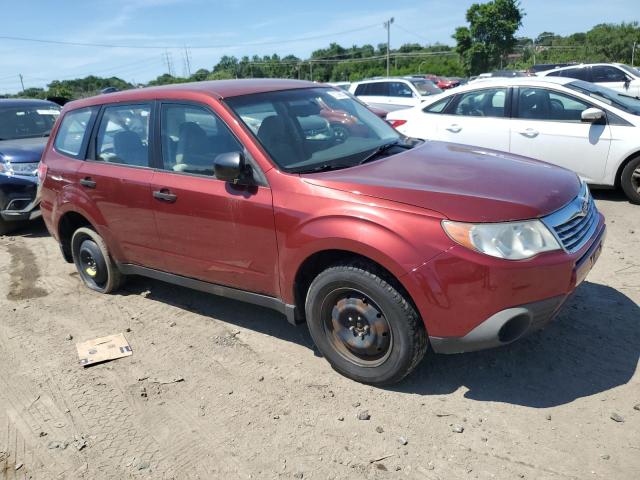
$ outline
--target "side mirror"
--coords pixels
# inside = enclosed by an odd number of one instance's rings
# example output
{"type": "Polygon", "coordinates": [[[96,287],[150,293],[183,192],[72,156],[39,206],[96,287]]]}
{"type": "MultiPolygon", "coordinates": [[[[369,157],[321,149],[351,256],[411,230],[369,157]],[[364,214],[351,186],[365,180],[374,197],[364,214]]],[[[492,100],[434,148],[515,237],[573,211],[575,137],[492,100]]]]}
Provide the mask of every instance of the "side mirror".
{"type": "Polygon", "coordinates": [[[249,171],[249,167],[245,163],[244,155],[240,151],[218,154],[214,162],[214,172],[217,179],[236,184],[246,181],[249,171]]]}
{"type": "Polygon", "coordinates": [[[581,120],[584,122],[593,123],[599,121],[605,117],[605,113],[603,110],[596,108],[588,108],[581,113],[581,120]]]}

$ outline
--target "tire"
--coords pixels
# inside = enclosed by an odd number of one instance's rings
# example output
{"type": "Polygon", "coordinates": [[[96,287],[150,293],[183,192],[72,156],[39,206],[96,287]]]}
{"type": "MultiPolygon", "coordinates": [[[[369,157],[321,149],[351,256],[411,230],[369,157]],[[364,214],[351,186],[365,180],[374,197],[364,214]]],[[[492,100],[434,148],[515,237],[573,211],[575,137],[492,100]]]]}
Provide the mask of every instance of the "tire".
{"type": "Polygon", "coordinates": [[[320,273],[312,282],[307,295],[305,306],[307,321],[311,335],[318,349],[337,372],[358,382],[380,386],[391,385],[398,382],[408,375],[421,361],[428,347],[428,337],[423,323],[409,299],[394,286],[375,266],[359,262],[333,266],[320,273]]]}
{"type": "Polygon", "coordinates": [[[630,161],[625,167],[621,173],[620,184],[626,196],[627,196],[631,203],[640,204],[640,155],[630,161]]]}
{"type": "Polygon", "coordinates": [[[83,227],[76,230],[73,235],[71,241],[71,248],[73,260],[79,273],[81,278],[86,286],[95,291],[106,294],[113,292],[119,288],[123,280],[123,276],[111,258],[105,243],[99,234],[90,228],[83,227]]]}

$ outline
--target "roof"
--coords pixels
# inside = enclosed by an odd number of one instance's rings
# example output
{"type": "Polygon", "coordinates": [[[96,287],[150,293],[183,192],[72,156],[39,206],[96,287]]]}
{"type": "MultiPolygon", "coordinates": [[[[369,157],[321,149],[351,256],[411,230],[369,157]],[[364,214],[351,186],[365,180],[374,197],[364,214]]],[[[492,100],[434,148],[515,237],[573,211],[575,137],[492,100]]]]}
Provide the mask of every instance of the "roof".
{"type": "Polygon", "coordinates": [[[549,84],[564,85],[576,81],[577,79],[565,77],[543,77],[532,76],[528,77],[493,77],[485,78],[474,81],[450,91],[458,92],[463,91],[476,89],[477,87],[489,85],[496,86],[506,86],[533,85],[540,85],[549,84]]]}
{"type": "Polygon", "coordinates": [[[50,101],[39,99],[16,99],[12,98],[10,99],[0,99],[0,107],[16,107],[39,106],[44,106],[49,107],[53,106],[60,107],[55,103],[50,101]]]}
{"type": "Polygon", "coordinates": [[[85,99],[75,101],[70,103],[74,108],[92,105],[125,101],[145,100],[164,97],[175,98],[176,94],[187,95],[203,95],[221,98],[226,98],[265,92],[318,87],[320,84],[314,82],[297,80],[259,78],[261,79],[240,79],[207,81],[165,85],[161,86],[127,90],[99,95],[85,99]]]}

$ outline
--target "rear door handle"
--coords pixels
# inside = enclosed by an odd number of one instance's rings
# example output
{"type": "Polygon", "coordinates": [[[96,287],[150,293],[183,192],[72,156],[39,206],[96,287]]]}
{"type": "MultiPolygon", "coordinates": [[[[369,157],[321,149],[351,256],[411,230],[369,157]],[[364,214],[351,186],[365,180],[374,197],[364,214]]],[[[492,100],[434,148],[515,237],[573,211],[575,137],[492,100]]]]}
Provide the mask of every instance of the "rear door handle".
{"type": "Polygon", "coordinates": [[[448,127],[445,129],[453,133],[457,133],[461,131],[462,129],[463,128],[456,124],[453,124],[448,127]]]}
{"type": "Polygon", "coordinates": [[[89,177],[85,177],[79,181],[80,184],[85,187],[94,189],[96,186],[97,185],[95,181],[94,181],[89,177]]]}
{"type": "Polygon", "coordinates": [[[153,193],[153,197],[159,200],[164,201],[170,203],[174,203],[177,199],[177,195],[173,194],[167,189],[161,189],[163,190],[155,191],[153,193]]]}
{"type": "Polygon", "coordinates": [[[540,133],[536,130],[532,128],[527,128],[527,129],[519,131],[520,134],[528,138],[534,138],[538,136],[539,134],[540,133]]]}

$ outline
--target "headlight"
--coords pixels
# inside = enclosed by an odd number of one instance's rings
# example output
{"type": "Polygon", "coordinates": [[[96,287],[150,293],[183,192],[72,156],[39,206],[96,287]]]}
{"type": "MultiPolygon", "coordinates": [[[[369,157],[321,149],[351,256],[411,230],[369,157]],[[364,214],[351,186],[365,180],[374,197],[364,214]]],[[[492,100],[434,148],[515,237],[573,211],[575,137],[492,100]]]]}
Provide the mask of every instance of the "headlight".
{"type": "Polygon", "coordinates": [[[7,175],[15,175],[32,176],[36,176],[39,162],[22,163],[0,162],[0,173],[3,173],[7,175]]]}
{"type": "Polygon", "coordinates": [[[457,243],[471,249],[494,257],[512,260],[518,260],[530,258],[542,252],[562,249],[556,239],[546,226],[540,220],[530,220],[528,221],[476,224],[448,221],[443,221],[442,226],[449,237],[457,243]]]}

